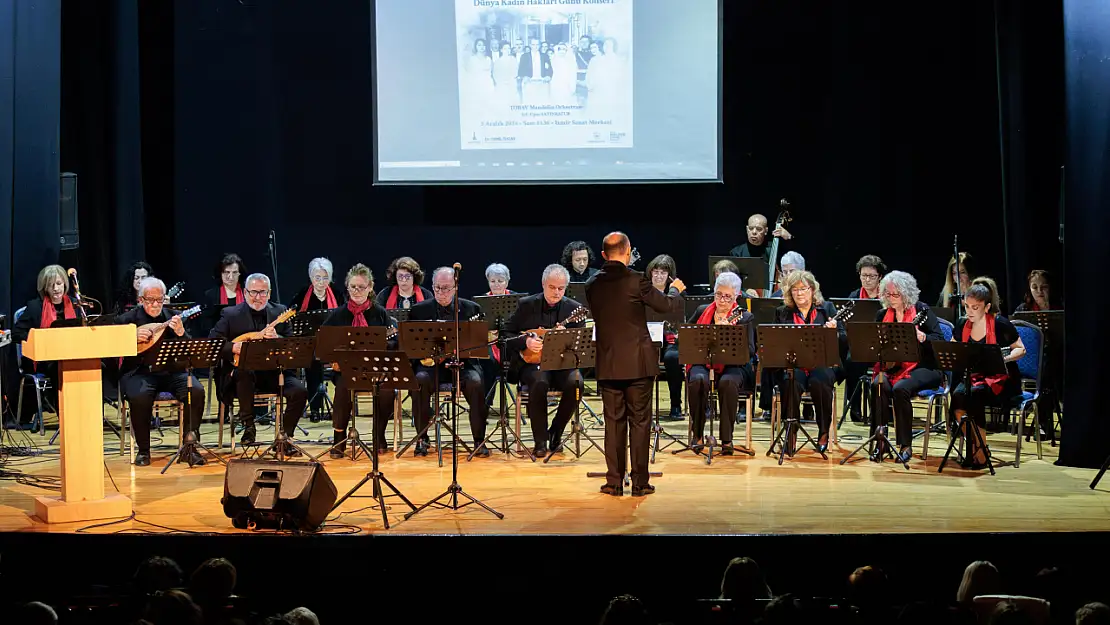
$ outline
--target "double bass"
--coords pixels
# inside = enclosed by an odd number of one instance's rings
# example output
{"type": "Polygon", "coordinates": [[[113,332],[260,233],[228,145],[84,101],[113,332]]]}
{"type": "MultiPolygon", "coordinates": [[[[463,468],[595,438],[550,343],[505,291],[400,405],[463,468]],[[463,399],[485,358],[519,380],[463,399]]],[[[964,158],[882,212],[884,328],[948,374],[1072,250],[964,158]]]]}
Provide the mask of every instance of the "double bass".
{"type": "Polygon", "coordinates": [[[780,200],[781,211],[778,215],[773,229],[771,231],[771,241],[769,245],[769,258],[768,293],[774,293],[777,289],[777,282],[776,277],[778,265],[778,256],[780,239],[772,233],[776,231],[792,221],[789,211],[790,204],[785,198],[780,200]]]}

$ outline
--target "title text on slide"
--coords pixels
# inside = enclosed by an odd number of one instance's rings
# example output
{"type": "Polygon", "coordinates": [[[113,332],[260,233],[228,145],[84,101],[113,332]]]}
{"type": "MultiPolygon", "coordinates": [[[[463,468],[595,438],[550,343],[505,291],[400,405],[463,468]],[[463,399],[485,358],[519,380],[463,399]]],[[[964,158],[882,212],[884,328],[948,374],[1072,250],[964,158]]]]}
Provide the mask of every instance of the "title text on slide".
{"type": "Polygon", "coordinates": [[[497,7],[520,6],[555,5],[584,5],[615,4],[618,0],[474,0],[474,7],[497,7]]]}

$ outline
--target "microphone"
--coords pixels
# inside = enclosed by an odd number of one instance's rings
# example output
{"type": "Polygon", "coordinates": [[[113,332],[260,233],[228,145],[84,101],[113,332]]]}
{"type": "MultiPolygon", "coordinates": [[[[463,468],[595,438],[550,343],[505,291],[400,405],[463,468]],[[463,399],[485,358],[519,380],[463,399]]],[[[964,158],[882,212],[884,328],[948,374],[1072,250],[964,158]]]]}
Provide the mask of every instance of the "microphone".
{"type": "Polygon", "coordinates": [[[452,267],[453,269],[456,273],[461,272],[462,268],[462,267],[461,263],[457,262],[455,262],[452,267]]]}
{"type": "Polygon", "coordinates": [[[80,313],[83,325],[87,325],[88,321],[87,313],[84,311],[85,305],[81,296],[77,272],[75,268],[70,268],[66,270],[73,288],[75,302],[80,313]]]}

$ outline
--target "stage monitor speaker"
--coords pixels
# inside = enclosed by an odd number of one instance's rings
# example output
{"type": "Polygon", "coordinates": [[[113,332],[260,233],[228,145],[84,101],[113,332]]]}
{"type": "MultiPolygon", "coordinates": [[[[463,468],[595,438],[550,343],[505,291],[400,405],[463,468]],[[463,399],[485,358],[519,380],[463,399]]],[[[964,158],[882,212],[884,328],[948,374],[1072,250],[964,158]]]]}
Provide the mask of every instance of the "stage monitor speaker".
{"type": "Polygon", "coordinates": [[[79,248],[78,206],[77,185],[77,175],[69,172],[61,173],[60,188],[59,218],[60,234],[60,250],[71,250],[79,248]]]}
{"type": "Polygon", "coordinates": [[[228,462],[225,477],[224,495],[221,501],[226,516],[231,519],[234,527],[251,529],[258,527],[279,529],[315,530],[321,526],[337,499],[337,489],[321,464],[313,463],[234,459],[228,462]]]}

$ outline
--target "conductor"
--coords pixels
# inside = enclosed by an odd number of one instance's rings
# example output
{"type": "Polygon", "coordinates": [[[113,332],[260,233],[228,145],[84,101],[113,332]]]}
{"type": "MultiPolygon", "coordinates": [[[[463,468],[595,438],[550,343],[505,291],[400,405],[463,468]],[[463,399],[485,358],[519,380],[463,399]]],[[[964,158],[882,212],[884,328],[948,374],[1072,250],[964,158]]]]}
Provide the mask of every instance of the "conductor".
{"type": "MultiPolygon", "coordinates": [[[[647,276],[628,267],[632,250],[629,238],[623,232],[612,232],[604,238],[602,255],[605,261],[600,271],[586,282],[586,296],[594,318],[596,335],[596,375],[602,396],[605,424],[606,484],[601,487],[601,493],[617,496],[623,495],[623,480],[627,466],[628,447],[631,442],[631,480],[633,497],[654,494],[655,488],[649,482],[648,460],[650,432],[650,410],[654,378],[658,373],[659,354],[648,333],[645,306],[664,314],[682,308],[682,299],[674,295],[665,295],[654,287],[647,276]]],[[[671,284],[681,293],[686,289],[677,277],[671,284]]]]}

